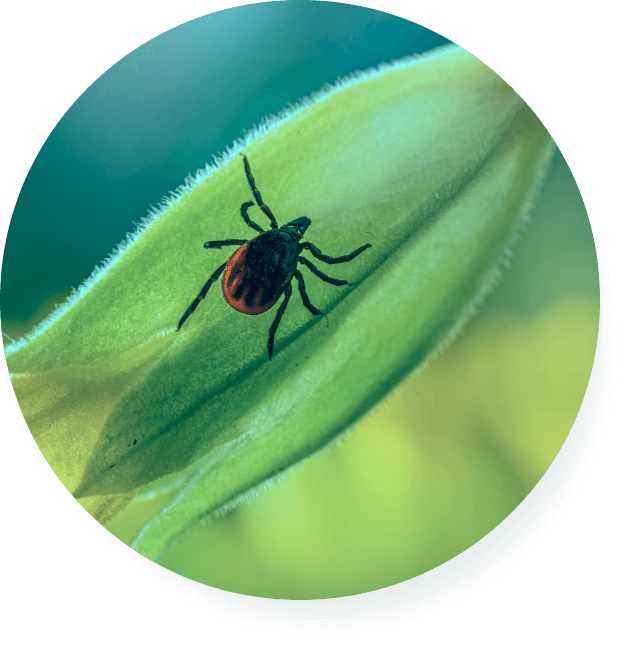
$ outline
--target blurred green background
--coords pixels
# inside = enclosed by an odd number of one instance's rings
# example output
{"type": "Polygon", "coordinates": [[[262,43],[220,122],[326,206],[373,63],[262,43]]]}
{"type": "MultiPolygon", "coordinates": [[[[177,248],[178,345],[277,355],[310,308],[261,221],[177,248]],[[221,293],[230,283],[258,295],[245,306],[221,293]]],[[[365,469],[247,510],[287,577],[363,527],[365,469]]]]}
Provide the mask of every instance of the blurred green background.
{"type": "MultiPolygon", "coordinates": [[[[569,433],[585,392],[595,351],[599,308],[597,259],[589,223],[577,186],[561,154],[557,152],[533,214],[533,224],[524,234],[502,283],[454,344],[364,418],[339,445],[248,504],[199,526],[168,552],[161,564],[180,574],[215,587],[257,596],[300,599],[345,596],[387,586],[426,572],[466,549],[498,525],[525,497],[547,469],[569,433]]],[[[90,273],[92,269],[154,204],[254,123],[345,74],[444,44],[447,40],[410,22],[363,8],[331,3],[284,2],[240,7],[192,21],[151,40],[106,72],[71,107],[43,146],[25,182],[9,230],[2,270],[2,329],[13,339],[25,334],[90,273]]],[[[144,524],[171,499],[166,495],[150,500],[139,499],[106,525],[119,538],[129,543],[144,524]]]]}

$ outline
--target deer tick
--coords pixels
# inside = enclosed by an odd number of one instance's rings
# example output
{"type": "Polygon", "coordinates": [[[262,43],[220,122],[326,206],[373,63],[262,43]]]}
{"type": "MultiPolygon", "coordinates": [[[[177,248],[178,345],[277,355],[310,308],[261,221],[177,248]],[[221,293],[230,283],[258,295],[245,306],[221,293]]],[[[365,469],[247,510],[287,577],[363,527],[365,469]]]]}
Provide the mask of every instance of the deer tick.
{"type": "Polygon", "coordinates": [[[308,297],[303,276],[298,269],[298,264],[304,265],[321,280],[337,286],[352,285],[348,281],[331,278],[318,269],[312,262],[299,255],[304,250],[308,250],[315,258],[328,264],[344,263],[350,261],[372,246],[367,244],[346,255],[333,258],[324,254],[312,243],[300,241],[311,223],[308,217],[300,217],[279,228],[276,220],[270,209],[263,201],[252,174],[247,157],[242,153],[245,172],[249,186],[259,208],[270,220],[272,229],[265,231],[249,218],[247,210],[255,204],[252,200],[241,205],[241,216],[247,225],[259,233],[250,240],[233,239],[205,242],[204,247],[209,249],[233,245],[240,246],[229,259],[216,269],[179,321],[178,330],[206,296],[212,284],[218,280],[223,272],[222,287],[223,295],[228,304],[239,312],[249,315],[257,315],[267,311],[284,295],[283,299],[269,330],[267,348],[270,361],[272,359],[275,335],[292,293],[291,281],[295,276],[304,306],[315,316],[324,314],[312,305],[308,297]]]}

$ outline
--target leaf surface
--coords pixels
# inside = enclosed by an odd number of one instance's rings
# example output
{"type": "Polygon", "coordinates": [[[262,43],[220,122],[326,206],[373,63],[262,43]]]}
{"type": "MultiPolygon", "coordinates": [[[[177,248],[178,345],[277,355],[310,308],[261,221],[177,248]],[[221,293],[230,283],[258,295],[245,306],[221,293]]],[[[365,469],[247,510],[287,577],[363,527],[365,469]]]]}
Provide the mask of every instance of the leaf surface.
{"type": "MultiPolygon", "coordinates": [[[[182,314],[213,271],[230,256],[231,251],[203,249],[204,241],[252,237],[239,215],[239,205],[251,198],[236,148],[215,172],[199,175],[82,291],[81,296],[27,343],[6,350],[20,404],[42,451],[69,488],[104,519],[142,488],[156,488],[155,479],[178,484],[178,497],[140,533],[133,547],[155,559],[189,527],[328,445],[459,329],[498,275],[498,267],[524,218],[553,145],[543,125],[505,82],[469,53],[451,47],[348,82],[265,128],[245,146],[259,190],[281,224],[305,215],[313,220],[305,238],[331,257],[346,254],[368,242],[374,246],[346,265],[314,264],[331,276],[353,282],[354,286],[333,287],[303,270],[311,302],[329,317],[314,317],[303,307],[297,288],[277,332],[274,359],[268,362],[265,340],[277,308],[252,318],[228,307],[217,283],[178,334],[174,330],[182,314]]],[[[261,226],[269,227],[265,215],[253,208],[249,213],[261,226]]]]}

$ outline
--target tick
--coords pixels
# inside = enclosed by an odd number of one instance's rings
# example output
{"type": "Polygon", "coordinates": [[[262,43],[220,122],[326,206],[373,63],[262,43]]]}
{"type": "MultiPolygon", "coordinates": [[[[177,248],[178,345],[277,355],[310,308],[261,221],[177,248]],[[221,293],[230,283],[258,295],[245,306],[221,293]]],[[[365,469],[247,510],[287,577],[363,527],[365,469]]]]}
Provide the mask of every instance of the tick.
{"type": "Polygon", "coordinates": [[[324,314],[312,305],[307,294],[303,275],[298,269],[299,264],[304,265],[321,280],[337,286],[352,285],[348,281],[331,278],[318,269],[311,261],[300,255],[303,250],[308,250],[315,258],[328,264],[335,264],[349,262],[372,245],[368,243],[347,255],[333,258],[324,254],[310,242],[300,242],[312,221],[306,217],[300,217],[279,228],[276,220],[270,209],[263,201],[252,174],[246,155],[242,154],[245,173],[250,188],[259,208],[270,219],[271,229],[265,231],[247,215],[248,209],[255,205],[253,201],[242,203],[241,216],[247,225],[259,233],[250,240],[233,239],[205,242],[204,247],[209,249],[233,245],[239,246],[228,261],[219,266],[206,283],[179,321],[178,331],[206,296],[212,284],[216,282],[223,273],[222,284],[223,295],[228,304],[236,310],[247,315],[256,315],[266,312],[284,295],[283,300],[269,329],[267,346],[269,359],[272,360],[275,335],[292,293],[292,279],[296,278],[304,306],[315,316],[324,314]]]}

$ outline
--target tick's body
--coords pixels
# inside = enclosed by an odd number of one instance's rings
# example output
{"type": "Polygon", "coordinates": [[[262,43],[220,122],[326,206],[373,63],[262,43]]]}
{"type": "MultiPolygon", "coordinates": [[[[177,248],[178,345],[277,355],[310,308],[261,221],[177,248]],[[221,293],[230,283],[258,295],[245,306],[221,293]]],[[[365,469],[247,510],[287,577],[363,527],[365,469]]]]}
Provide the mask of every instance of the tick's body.
{"type": "Polygon", "coordinates": [[[282,229],[265,231],[240,247],[229,260],[222,280],[222,290],[227,303],[240,312],[250,315],[256,315],[267,311],[275,304],[284,292],[297,267],[300,251],[300,237],[293,231],[286,231],[282,229]]]}
{"type": "Polygon", "coordinates": [[[350,282],[331,278],[320,271],[307,259],[299,255],[306,248],[318,259],[330,264],[335,264],[350,261],[372,245],[367,244],[348,255],[334,258],[324,255],[313,244],[299,242],[312,221],[306,217],[301,217],[279,228],[271,211],[263,202],[252,176],[247,158],[242,154],[248,183],[260,209],[270,218],[272,230],[264,231],[250,219],[247,213],[248,208],[254,205],[252,201],[242,204],[241,215],[248,226],[258,231],[258,235],[250,240],[239,240],[209,241],[203,245],[209,249],[230,245],[240,245],[239,249],[215,271],[180,320],[178,330],[197,307],[215,281],[224,273],[222,281],[222,292],[228,304],[241,313],[255,315],[266,312],[285,294],[284,300],[278,310],[268,336],[268,350],[270,361],[272,358],[275,334],[292,292],[291,279],[296,276],[303,303],[314,316],[324,314],[311,304],[307,295],[303,277],[297,267],[299,263],[303,264],[322,280],[335,285],[346,285],[350,282]]]}

